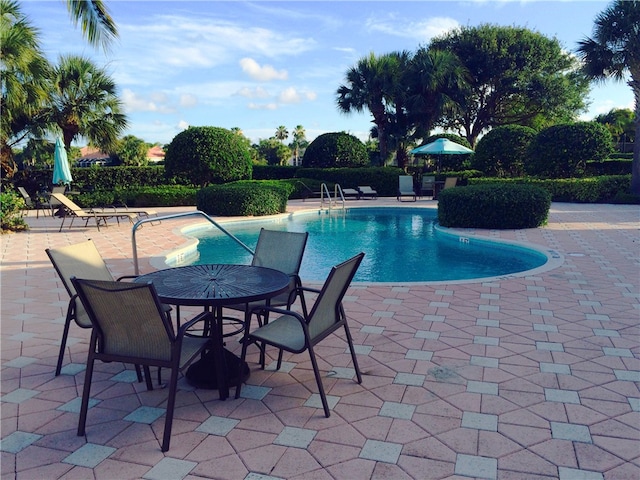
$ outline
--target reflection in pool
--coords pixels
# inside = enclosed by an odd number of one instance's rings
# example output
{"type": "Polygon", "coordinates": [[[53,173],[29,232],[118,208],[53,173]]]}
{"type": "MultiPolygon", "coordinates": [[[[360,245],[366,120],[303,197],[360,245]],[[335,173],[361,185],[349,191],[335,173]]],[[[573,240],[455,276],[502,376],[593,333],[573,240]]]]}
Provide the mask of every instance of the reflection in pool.
{"type": "MultiPolygon", "coordinates": [[[[279,219],[260,219],[235,223],[225,223],[224,227],[249,247],[254,248],[261,228],[292,231],[309,231],[309,237],[300,272],[303,280],[323,282],[332,266],[362,251],[367,253],[353,281],[372,282],[414,282],[474,279],[507,275],[536,268],[546,263],[548,257],[541,251],[504,243],[450,235],[437,228],[435,222],[437,213],[435,209],[393,208],[352,208],[346,212],[318,213],[299,213],[279,219]]],[[[250,263],[251,255],[216,228],[189,233],[199,239],[198,251],[199,257],[194,263],[250,263]]]]}

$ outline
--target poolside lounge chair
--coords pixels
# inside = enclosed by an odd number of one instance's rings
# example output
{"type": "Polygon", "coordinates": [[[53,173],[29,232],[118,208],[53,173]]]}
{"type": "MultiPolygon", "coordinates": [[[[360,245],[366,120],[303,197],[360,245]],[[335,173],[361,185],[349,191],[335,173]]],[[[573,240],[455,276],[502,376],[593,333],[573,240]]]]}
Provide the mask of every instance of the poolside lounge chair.
{"type": "Polygon", "coordinates": [[[114,211],[106,211],[98,212],[94,210],[84,210],[63,194],[57,193],[52,193],[51,198],[60,202],[65,210],[65,214],[62,218],[62,222],[59,231],[62,231],[67,216],[71,216],[70,229],[75,218],[80,218],[85,219],[85,226],[88,225],[89,220],[94,219],[98,230],[100,229],[100,224],[107,226],[107,219],[116,218],[119,224],[119,218],[128,218],[131,223],[138,217],[135,213],[118,211],[114,209],[114,211]]]}
{"type": "Polygon", "coordinates": [[[421,185],[420,190],[420,197],[424,196],[428,192],[432,198],[436,196],[435,188],[435,176],[423,176],[421,185]]]}
{"type": "Polygon", "coordinates": [[[359,190],[361,198],[366,198],[377,199],[378,194],[376,190],[372,189],[372,187],[368,186],[358,186],[357,189],[359,190]]]}
{"type": "Polygon", "coordinates": [[[445,180],[444,187],[443,185],[443,190],[446,190],[444,189],[455,187],[457,183],[457,177],[447,177],[445,180]]]}
{"type": "Polygon", "coordinates": [[[348,188],[344,188],[346,189],[342,189],[342,194],[345,199],[355,197],[356,199],[360,199],[360,192],[356,189],[348,188]]]}
{"type": "Polygon", "coordinates": [[[26,215],[26,210],[32,209],[36,209],[36,217],[39,218],[39,213],[41,209],[43,213],[46,217],[46,213],[49,207],[39,199],[32,199],[24,187],[17,187],[25,203],[25,208],[23,211],[23,215],[26,215]]]}
{"type": "Polygon", "coordinates": [[[402,201],[401,198],[407,196],[412,197],[413,201],[416,201],[416,196],[413,185],[413,176],[409,175],[403,175],[399,177],[399,185],[397,197],[397,201],[402,201]]]}
{"type": "MultiPolygon", "coordinates": [[[[357,360],[342,301],[353,278],[365,254],[360,253],[352,258],[332,268],[321,290],[304,288],[300,290],[319,293],[309,314],[304,306],[302,314],[289,310],[267,307],[265,311],[282,315],[252,332],[247,329],[242,347],[241,360],[245,362],[247,347],[250,343],[260,342],[277,347],[280,351],[277,366],[278,370],[282,364],[282,349],[292,353],[301,353],[308,350],[317,385],[326,417],[331,416],[314,350],[315,346],[341,327],[344,329],[358,383],[363,383],[357,360]]],[[[241,384],[237,386],[235,398],[240,398],[241,384]]]]}
{"type": "Polygon", "coordinates": [[[77,432],[78,436],[85,436],[88,409],[94,365],[96,359],[108,362],[122,362],[145,366],[145,372],[150,366],[165,367],[171,370],[163,436],[161,449],[164,453],[169,450],[177,387],[178,375],[198,357],[202,351],[211,345],[211,339],[207,337],[191,337],[186,334],[187,330],[195,324],[210,318],[213,314],[207,311],[203,312],[181,326],[176,333],[171,322],[165,315],[153,284],[149,283],[141,284],[81,279],[73,277],[72,282],[93,326],[89,349],[77,432]]]}

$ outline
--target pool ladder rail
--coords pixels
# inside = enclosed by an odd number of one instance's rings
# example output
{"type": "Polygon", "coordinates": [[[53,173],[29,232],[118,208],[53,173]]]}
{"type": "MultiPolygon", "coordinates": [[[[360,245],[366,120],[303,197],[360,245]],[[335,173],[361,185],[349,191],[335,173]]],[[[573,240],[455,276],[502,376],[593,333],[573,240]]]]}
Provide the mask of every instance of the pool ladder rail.
{"type": "Polygon", "coordinates": [[[344,210],[346,209],[345,198],[342,189],[340,185],[336,183],[334,187],[334,195],[333,200],[330,194],[328,187],[326,183],[322,183],[321,188],[321,209],[324,209],[325,199],[325,193],[326,195],[326,200],[328,204],[328,210],[331,211],[332,207],[338,208],[339,206],[338,202],[340,201],[341,209],[344,210]]]}
{"type": "Polygon", "coordinates": [[[138,261],[136,237],[137,230],[143,226],[143,224],[151,222],[156,222],[192,216],[201,216],[222,232],[233,240],[253,256],[256,253],[249,247],[214,220],[208,215],[201,211],[197,210],[192,212],[187,212],[169,215],[161,217],[145,218],[138,221],[132,226],[132,245],[134,268],[134,275],[140,275],[138,261]]]}

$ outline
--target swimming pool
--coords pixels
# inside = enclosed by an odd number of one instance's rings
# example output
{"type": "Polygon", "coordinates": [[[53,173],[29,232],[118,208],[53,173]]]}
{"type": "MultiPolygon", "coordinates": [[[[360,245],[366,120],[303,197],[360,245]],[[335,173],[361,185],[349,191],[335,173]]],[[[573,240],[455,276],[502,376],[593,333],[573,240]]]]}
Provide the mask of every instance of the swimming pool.
{"type": "MultiPolygon", "coordinates": [[[[323,281],[332,266],[362,251],[367,253],[353,281],[392,283],[407,282],[454,281],[510,275],[540,267],[550,259],[549,255],[539,250],[506,243],[451,235],[436,225],[437,210],[433,209],[415,208],[350,208],[346,212],[318,213],[300,213],[272,218],[261,218],[238,222],[224,223],[224,228],[254,249],[261,228],[291,231],[309,231],[309,237],[300,272],[302,279],[308,281],[323,281]]],[[[182,263],[250,263],[251,255],[216,228],[201,228],[188,233],[199,240],[196,254],[182,263]]]]}

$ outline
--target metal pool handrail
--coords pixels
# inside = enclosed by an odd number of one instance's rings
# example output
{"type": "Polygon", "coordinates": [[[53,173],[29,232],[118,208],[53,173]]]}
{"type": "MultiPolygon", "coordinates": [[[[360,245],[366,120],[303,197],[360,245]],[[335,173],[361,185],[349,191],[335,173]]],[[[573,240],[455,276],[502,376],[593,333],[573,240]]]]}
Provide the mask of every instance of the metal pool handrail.
{"type": "Polygon", "coordinates": [[[202,216],[213,225],[225,234],[231,238],[252,255],[256,254],[253,250],[232,234],[229,232],[204,212],[198,210],[193,212],[188,212],[168,215],[161,217],[145,218],[136,222],[132,228],[132,244],[134,267],[134,274],[139,276],[139,268],[137,252],[136,237],[137,229],[145,223],[156,222],[178,218],[181,218],[191,216],[202,216]]]}

